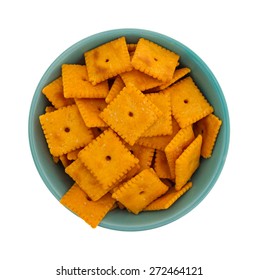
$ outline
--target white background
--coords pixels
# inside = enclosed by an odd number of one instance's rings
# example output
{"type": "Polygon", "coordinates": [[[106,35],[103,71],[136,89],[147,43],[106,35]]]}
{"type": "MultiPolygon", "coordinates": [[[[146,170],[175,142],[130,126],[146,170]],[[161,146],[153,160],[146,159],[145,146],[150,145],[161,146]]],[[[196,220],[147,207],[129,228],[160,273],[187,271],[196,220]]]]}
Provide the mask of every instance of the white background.
{"type": "MultiPolygon", "coordinates": [[[[0,1],[0,19],[1,41],[0,45],[1,137],[1,146],[0,237],[0,278],[5,280],[14,279],[86,279],[82,277],[69,278],[55,275],[57,269],[62,265],[68,268],[76,267],[93,268],[97,266],[108,269],[109,266],[146,269],[151,266],[202,266],[204,276],[187,276],[174,279],[257,279],[258,232],[257,227],[258,200],[257,165],[257,79],[258,51],[257,28],[258,24],[256,1],[164,1],[131,0],[127,1],[75,1],[20,1],[16,1],[0,1]],[[208,196],[191,212],[179,220],[162,228],[141,232],[122,232],[105,229],[100,227],[94,230],[59,204],[45,186],[37,172],[30,153],[27,132],[28,116],[30,105],[36,86],[47,68],[58,55],[74,43],[88,36],[98,32],[118,28],[141,28],[156,31],[172,37],[188,46],[204,60],[216,76],[223,90],[229,109],[231,124],[231,141],[227,160],[221,176],[208,196]]],[[[134,279],[148,279],[153,277],[139,276],[134,279]]],[[[169,279],[169,276],[161,276],[154,279],[169,279]]],[[[94,276],[89,279],[107,279],[94,276]]]]}

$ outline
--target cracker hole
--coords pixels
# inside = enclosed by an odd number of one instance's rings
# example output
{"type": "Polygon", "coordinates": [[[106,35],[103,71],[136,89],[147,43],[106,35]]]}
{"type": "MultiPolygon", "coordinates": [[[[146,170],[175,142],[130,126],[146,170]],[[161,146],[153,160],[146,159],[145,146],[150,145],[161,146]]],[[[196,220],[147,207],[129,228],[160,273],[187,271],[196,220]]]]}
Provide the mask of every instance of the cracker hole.
{"type": "Polygon", "coordinates": [[[139,192],[139,195],[142,195],[146,192],[142,190],[142,191],[139,192]]]}
{"type": "Polygon", "coordinates": [[[69,127],[65,127],[64,130],[67,134],[68,133],[70,132],[70,128],[69,127]]]}
{"type": "Polygon", "coordinates": [[[158,59],[156,58],[154,58],[154,61],[158,61],[158,59]]]}
{"type": "Polygon", "coordinates": [[[105,61],[106,63],[110,61],[109,60],[108,57],[105,61]]]}
{"type": "Polygon", "coordinates": [[[186,104],[190,103],[189,102],[188,99],[185,99],[184,102],[186,104]]]}
{"type": "Polygon", "coordinates": [[[129,111],[128,114],[131,118],[132,117],[134,116],[133,112],[129,111]]]}
{"type": "Polygon", "coordinates": [[[109,156],[106,156],[105,160],[106,158],[106,161],[110,161],[111,160],[111,156],[107,155],[109,156]]]}

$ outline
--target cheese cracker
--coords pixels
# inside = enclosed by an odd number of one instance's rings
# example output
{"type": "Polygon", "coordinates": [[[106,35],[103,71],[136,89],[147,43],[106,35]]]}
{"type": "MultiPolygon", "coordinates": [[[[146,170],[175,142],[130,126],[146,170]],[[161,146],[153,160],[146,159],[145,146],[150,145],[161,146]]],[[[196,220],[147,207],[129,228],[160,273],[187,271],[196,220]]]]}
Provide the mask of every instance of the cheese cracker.
{"type": "Polygon", "coordinates": [[[132,64],[134,68],[163,82],[169,82],[173,77],[174,72],[178,62],[179,55],[152,42],[143,38],[140,38],[137,44],[136,49],[132,58],[132,64]]]}
{"type": "Polygon", "coordinates": [[[92,84],[97,84],[108,79],[116,76],[124,72],[128,71],[132,69],[130,58],[126,42],[125,37],[121,37],[110,42],[104,44],[89,51],[85,52],[85,61],[88,68],[89,79],[92,84]]]}
{"type": "Polygon", "coordinates": [[[128,87],[125,87],[115,99],[100,113],[100,117],[121,137],[128,143],[131,145],[134,145],[138,139],[158,118],[162,113],[143,93],[136,88],[132,86],[128,87]]]}
{"type": "Polygon", "coordinates": [[[118,136],[110,129],[108,129],[101,134],[88,145],[78,154],[78,158],[80,158],[84,164],[101,184],[106,189],[118,182],[122,177],[136,165],[139,161],[136,157],[132,155],[128,149],[124,146],[118,136]]]}
{"type": "Polygon", "coordinates": [[[43,114],[39,117],[42,127],[50,152],[54,156],[60,156],[69,152],[75,150],[84,146],[88,144],[93,139],[93,135],[91,130],[86,126],[82,118],[76,105],[76,104],[65,107],[63,107],[53,112],[43,114]]]}
{"type": "Polygon", "coordinates": [[[122,203],[127,209],[135,214],[137,214],[142,211],[145,207],[168,190],[168,187],[163,183],[160,180],[156,174],[153,169],[145,169],[137,175],[130,180],[126,182],[117,189],[111,196],[122,203]]]}
{"type": "Polygon", "coordinates": [[[174,117],[180,126],[182,128],[183,128],[194,123],[213,112],[213,108],[208,102],[197,86],[196,86],[191,77],[187,77],[170,87],[168,90],[170,92],[171,96],[172,113],[174,117]]]}

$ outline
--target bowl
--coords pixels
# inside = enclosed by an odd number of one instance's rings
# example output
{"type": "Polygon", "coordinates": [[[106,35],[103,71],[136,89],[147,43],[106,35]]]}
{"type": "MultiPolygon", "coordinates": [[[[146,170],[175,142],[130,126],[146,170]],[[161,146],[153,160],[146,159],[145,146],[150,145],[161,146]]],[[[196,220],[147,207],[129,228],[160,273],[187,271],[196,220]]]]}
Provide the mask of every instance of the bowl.
{"type": "Polygon", "coordinates": [[[199,168],[192,177],[193,187],[172,206],[168,209],[163,211],[143,212],[137,215],[132,214],[126,211],[114,210],[107,214],[100,224],[101,227],[115,230],[126,231],[135,231],[146,230],[160,227],[175,221],[188,213],[200,203],[212,189],[221,173],[226,159],[229,145],[230,131],[230,125],[227,104],[220,85],[211,71],[202,59],[186,46],[174,39],[162,34],[151,31],[139,29],[117,29],[99,33],[86,38],[76,43],[62,53],[48,68],[39,82],[34,94],[29,112],[28,133],[31,152],[34,161],[39,174],[47,187],[58,201],[64,195],[71,186],[73,182],[71,178],[65,173],[62,166],[54,163],[48,149],[44,135],[39,122],[39,116],[44,113],[45,106],[49,103],[42,93],[43,87],[61,75],[61,65],[64,63],[84,63],[83,53],[102,44],[125,35],[128,43],[136,43],[139,38],[143,37],[179,54],[180,56],[180,64],[191,69],[191,76],[202,92],[214,108],[214,112],[223,122],[214,148],[212,157],[209,159],[202,159],[199,168]]]}

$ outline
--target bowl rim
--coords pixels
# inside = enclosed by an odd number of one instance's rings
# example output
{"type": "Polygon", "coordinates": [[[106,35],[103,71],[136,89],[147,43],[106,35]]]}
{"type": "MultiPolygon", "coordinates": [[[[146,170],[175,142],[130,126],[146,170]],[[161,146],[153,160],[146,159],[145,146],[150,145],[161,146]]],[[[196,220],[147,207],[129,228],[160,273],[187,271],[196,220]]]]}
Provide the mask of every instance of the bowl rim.
{"type": "MultiPolygon", "coordinates": [[[[69,47],[64,51],[52,62],[43,75],[38,83],[33,96],[30,107],[28,121],[28,136],[30,149],[35,166],[41,178],[51,193],[59,200],[59,196],[52,186],[51,182],[49,182],[48,177],[45,173],[37,154],[35,146],[35,141],[33,137],[33,125],[34,111],[39,93],[40,86],[52,71],[53,66],[60,63],[70,54],[79,49],[81,45],[85,43],[90,44],[94,43],[97,38],[114,36],[114,38],[121,36],[127,37],[132,35],[140,37],[150,37],[155,38],[160,41],[161,39],[172,43],[178,47],[183,49],[189,53],[192,59],[198,62],[207,72],[211,81],[217,89],[217,95],[221,101],[224,118],[223,125],[226,125],[225,134],[225,138],[226,140],[223,147],[223,157],[220,158],[220,162],[216,165],[217,169],[213,172],[215,175],[211,180],[208,187],[200,194],[196,200],[189,204],[181,211],[172,216],[160,221],[141,226],[123,225],[122,226],[110,224],[103,219],[99,225],[99,226],[104,228],[122,231],[139,231],[157,228],[173,222],[182,217],[194,209],[208,194],[214,186],[220,175],[224,167],[228,153],[230,138],[230,122],[228,108],[226,100],[222,90],[215,76],[205,62],[193,51],[188,47],[180,42],[168,36],[155,31],[145,30],[147,29],[127,28],[122,28],[118,29],[113,29],[104,31],[91,35],[80,40],[69,47]]],[[[102,41],[110,41],[110,39],[102,41]]]]}

